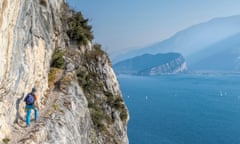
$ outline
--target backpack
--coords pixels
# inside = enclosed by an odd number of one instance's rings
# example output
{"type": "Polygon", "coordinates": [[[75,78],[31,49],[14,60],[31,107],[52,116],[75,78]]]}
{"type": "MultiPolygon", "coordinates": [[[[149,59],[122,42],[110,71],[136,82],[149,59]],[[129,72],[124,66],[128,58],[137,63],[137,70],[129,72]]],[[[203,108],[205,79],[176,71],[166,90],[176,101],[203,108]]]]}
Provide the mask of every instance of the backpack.
{"type": "Polygon", "coordinates": [[[25,99],[26,104],[29,105],[33,105],[35,101],[35,99],[33,95],[34,94],[28,94],[26,98],[25,99]]]}

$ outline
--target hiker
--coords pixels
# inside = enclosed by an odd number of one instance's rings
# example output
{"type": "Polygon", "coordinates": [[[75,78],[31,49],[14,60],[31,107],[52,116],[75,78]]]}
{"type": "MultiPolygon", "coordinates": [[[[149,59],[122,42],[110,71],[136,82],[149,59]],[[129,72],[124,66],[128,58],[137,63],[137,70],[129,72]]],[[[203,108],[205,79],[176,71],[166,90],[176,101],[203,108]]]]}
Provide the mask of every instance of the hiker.
{"type": "Polygon", "coordinates": [[[26,125],[29,126],[30,126],[31,115],[31,111],[34,110],[35,121],[39,120],[38,119],[38,111],[39,107],[37,99],[37,94],[36,96],[37,90],[34,88],[33,88],[31,93],[30,93],[25,97],[24,101],[26,104],[26,108],[25,106],[26,112],[26,125]]]}

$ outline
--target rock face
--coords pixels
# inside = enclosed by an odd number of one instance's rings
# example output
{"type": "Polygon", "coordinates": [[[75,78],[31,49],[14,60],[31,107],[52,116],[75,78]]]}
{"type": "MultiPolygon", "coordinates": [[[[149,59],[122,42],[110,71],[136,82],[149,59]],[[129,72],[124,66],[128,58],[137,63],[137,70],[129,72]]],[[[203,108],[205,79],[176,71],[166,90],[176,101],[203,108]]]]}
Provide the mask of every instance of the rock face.
{"type": "Polygon", "coordinates": [[[62,19],[63,13],[67,13],[68,7],[63,0],[0,0],[0,50],[1,48],[0,58],[0,141],[12,143],[44,143],[83,144],[94,143],[98,144],[113,143],[128,143],[127,132],[127,123],[129,118],[127,110],[123,102],[117,79],[111,67],[111,64],[106,54],[98,49],[99,55],[91,42],[83,46],[72,45],[66,33],[66,28],[62,19]],[[32,87],[37,87],[41,110],[39,122],[35,123],[29,128],[24,128],[24,103],[22,100],[32,87]],[[64,66],[62,69],[58,68],[50,68],[51,59],[56,47],[64,52],[64,66]]]}
{"type": "Polygon", "coordinates": [[[139,72],[138,74],[141,75],[148,75],[152,76],[166,74],[174,74],[183,73],[187,71],[187,65],[183,57],[181,56],[168,62],[164,64],[157,66],[152,67],[139,72]]]}
{"type": "Polygon", "coordinates": [[[182,73],[187,71],[187,65],[182,55],[177,53],[169,53],[165,54],[159,54],[155,55],[147,54],[130,59],[120,62],[114,65],[114,67],[115,71],[119,74],[124,74],[143,75],[150,76],[168,74],[175,74],[182,73]]]}

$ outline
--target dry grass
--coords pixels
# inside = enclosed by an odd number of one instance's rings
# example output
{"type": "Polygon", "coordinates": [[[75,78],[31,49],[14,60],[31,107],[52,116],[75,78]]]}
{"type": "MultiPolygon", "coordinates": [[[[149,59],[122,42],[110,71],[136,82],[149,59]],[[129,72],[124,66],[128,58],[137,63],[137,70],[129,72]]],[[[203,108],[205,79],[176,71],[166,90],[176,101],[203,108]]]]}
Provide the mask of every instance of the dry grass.
{"type": "Polygon", "coordinates": [[[65,75],[64,76],[59,82],[58,88],[63,92],[66,92],[67,88],[71,85],[71,83],[73,80],[73,75],[70,73],[68,73],[65,75]]]}
{"type": "Polygon", "coordinates": [[[51,69],[48,75],[48,82],[50,90],[53,90],[55,87],[55,83],[59,80],[62,75],[63,71],[62,69],[55,68],[51,68],[51,69]]]}

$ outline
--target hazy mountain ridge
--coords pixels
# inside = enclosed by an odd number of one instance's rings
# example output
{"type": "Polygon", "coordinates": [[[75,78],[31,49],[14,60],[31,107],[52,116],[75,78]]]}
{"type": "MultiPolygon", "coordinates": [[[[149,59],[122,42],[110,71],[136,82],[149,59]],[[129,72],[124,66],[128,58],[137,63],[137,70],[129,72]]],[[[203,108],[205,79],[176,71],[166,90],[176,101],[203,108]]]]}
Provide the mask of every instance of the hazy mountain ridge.
{"type": "Polygon", "coordinates": [[[203,70],[228,71],[239,71],[240,69],[240,63],[239,59],[240,53],[240,33],[233,36],[231,36],[223,40],[208,47],[189,57],[188,56],[189,62],[189,66],[194,70],[203,70]]]}
{"type": "MultiPolygon", "coordinates": [[[[178,32],[171,37],[165,40],[160,42],[140,49],[134,50],[119,56],[118,58],[115,58],[115,62],[141,55],[148,53],[153,54],[161,53],[174,52],[181,53],[185,57],[186,61],[189,65],[190,69],[194,63],[197,64],[199,60],[203,59],[208,56],[211,51],[217,51],[218,47],[222,50],[231,47],[236,44],[240,41],[239,37],[240,29],[240,15],[235,15],[237,16],[233,16],[221,18],[215,18],[209,21],[195,25],[183,30],[178,32]],[[217,44],[223,44],[221,46],[217,44]]],[[[235,47],[230,49],[233,51],[239,51],[238,47],[233,46],[235,47]]],[[[200,69],[208,69],[208,67],[199,67],[200,69]]],[[[214,70],[213,64],[210,68],[214,70]]],[[[198,67],[194,67],[191,69],[198,69],[198,67]]],[[[239,56],[234,55],[235,59],[239,56]]],[[[230,62],[229,65],[233,65],[230,62]]],[[[220,64],[222,63],[217,63],[220,64]]]]}

